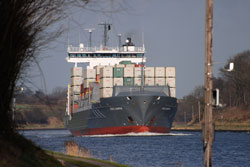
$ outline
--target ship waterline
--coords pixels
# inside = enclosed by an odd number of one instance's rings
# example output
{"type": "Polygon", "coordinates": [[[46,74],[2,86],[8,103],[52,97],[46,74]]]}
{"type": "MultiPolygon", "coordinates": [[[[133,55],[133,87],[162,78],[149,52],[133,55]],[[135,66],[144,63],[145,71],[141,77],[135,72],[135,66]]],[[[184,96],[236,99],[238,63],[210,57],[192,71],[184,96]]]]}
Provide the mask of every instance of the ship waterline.
{"type": "Polygon", "coordinates": [[[172,125],[172,122],[175,115],[177,109],[176,100],[177,99],[165,96],[151,96],[143,94],[144,95],[129,96],[129,93],[128,96],[118,96],[109,98],[105,98],[101,99],[99,103],[92,103],[90,109],[84,110],[84,107],[79,109],[72,114],[71,120],[68,120],[68,128],[74,136],[85,135],[117,134],[148,132],[163,133],[168,133],[172,125]]]}

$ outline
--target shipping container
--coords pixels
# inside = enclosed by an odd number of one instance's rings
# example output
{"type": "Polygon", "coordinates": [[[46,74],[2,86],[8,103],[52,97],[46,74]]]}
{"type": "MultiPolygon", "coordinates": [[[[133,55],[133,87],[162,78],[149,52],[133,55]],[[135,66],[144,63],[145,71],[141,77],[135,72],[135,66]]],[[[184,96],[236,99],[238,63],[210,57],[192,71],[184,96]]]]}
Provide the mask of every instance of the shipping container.
{"type": "Polygon", "coordinates": [[[96,70],[94,69],[86,69],[85,68],[83,77],[86,79],[95,79],[96,77],[96,70]]]}
{"type": "Polygon", "coordinates": [[[99,82],[100,84],[100,74],[96,74],[96,82],[99,82]]]}
{"type": "Polygon", "coordinates": [[[176,87],[176,78],[166,78],[166,85],[169,85],[171,87],[176,87]]]}
{"type": "Polygon", "coordinates": [[[176,88],[170,88],[170,96],[172,97],[176,97],[176,88]]]}
{"type": "Polygon", "coordinates": [[[100,78],[112,78],[113,76],[113,67],[109,66],[106,66],[100,69],[100,78]]]}
{"type": "Polygon", "coordinates": [[[104,87],[113,87],[113,78],[101,78],[100,86],[101,88],[104,87]]]}
{"type": "Polygon", "coordinates": [[[143,85],[150,86],[154,86],[155,80],[155,78],[145,78],[145,84],[143,85]]]}
{"type": "Polygon", "coordinates": [[[126,67],[130,67],[134,68],[135,66],[135,64],[126,64],[126,67]]]}
{"type": "Polygon", "coordinates": [[[130,77],[124,77],[123,80],[123,85],[126,86],[134,86],[134,78],[130,77]]]}
{"type": "Polygon", "coordinates": [[[116,64],[115,67],[120,67],[124,68],[125,66],[125,64],[116,64]]]}
{"type": "Polygon", "coordinates": [[[81,77],[72,77],[71,80],[71,84],[72,86],[77,85],[81,85],[82,83],[83,78],[81,77]]]}
{"type": "Polygon", "coordinates": [[[134,77],[134,68],[132,67],[125,67],[124,70],[124,77],[134,77]]]}
{"type": "Polygon", "coordinates": [[[74,101],[72,100],[76,101],[80,100],[80,94],[78,95],[71,95],[71,100],[74,101]],[[73,98],[74,98],[74,99],[73,100],[73,98]]]}
{"type": "Polygon", "coordinates": [[[114,67],[113,70],[113,77],[116,78],[123,78],[124,72],[124,68],[120,67],[114,67]]]}
{"type": "Polygon", "coordinates": [[[100,88],[100,98],[103,98],[112,97],[113,92],[113,88],[100,88]]]}
{"type": "Polygon", "coordinates": [[[71,77],[82,77],[82,67],[72,67],[71,70],[71,77]]]}
{"type": "Polygon", "coordinates": [[[154,78],[154,67],[145,67],[145,77],[150,78],[154,78]]]}
{"type": "Polygon", "coordinates": [[[84,79],[84,86],[85,88],[89,88],[91,82],[96,82],[96,80],[94,79],[84,79]]]}
{"type": "Polygon", "coordinates": [[[165,78],[165,67],[155,67],[155,72],[154,70],[155,74],[155,78],[165,78]]]}
{"type": "Polygon", "coordinates": [[[141,86],[141,78],[134,78],[134,85],[137,86],[141,86]]]}
{"type": "Polygon", "coordinates": [[[120,64],[131,64],[131,61],[122,61],[120,62],[118,63],[120,64]]]}
{"type": "Polygon", "coordinates": [[[142,67],[143,66],[144,67],[146,65],[142,64],[135,64],[135,67],[142,67]]]}
{"type": "Polygon", "coordinates": [[[135,67],[134,70],[134,77],[136,78],[140,78],[141,76],[141,71],[142,67],[135,67]]]}
{"type": "Polygon", "coordinates": [[[74,92],[74,94],[80,94],[81,92],[81,87],[82,83],[81,85],[78,86],[77,84],[77,86],[75,85],[71,87],[71,92],[74,92]]]}
{"type": "Polygon", "coordinates": [[[96,74],[100,74],[100,69],[104,67],[104,65],[97,65],[99,66],[94,66],[95,71],[96,69],[96,74]]]}
{"type": "Polygon", "coordinates": [[[166,67],[165,70],[166,68],[165,72],[166,78],[168,78],[171,77],[169,78],[174,77],[172,78],[176,77],[176,68],[174,67],[166,67]]]}
{"type": "MultiPolygon", "coordinates": [[[[74,111],[78,110],[78,104],[76,104],[78,103],[74,104],[74,111]]],[[[70,107],[71,113],[72,115],[73,112],[73,105],[72,103],[70,107]]]]}
{"type": "Polygon", "coordinates": [[[165,86],[166,84],[166,79],[164,78],[155,78],[155,86],[165,86]]]}
{"type": "Polygon", "coordinates": [[[123,78],[113,78],[113,85],[116,86],[123,86],[123,78]]]}

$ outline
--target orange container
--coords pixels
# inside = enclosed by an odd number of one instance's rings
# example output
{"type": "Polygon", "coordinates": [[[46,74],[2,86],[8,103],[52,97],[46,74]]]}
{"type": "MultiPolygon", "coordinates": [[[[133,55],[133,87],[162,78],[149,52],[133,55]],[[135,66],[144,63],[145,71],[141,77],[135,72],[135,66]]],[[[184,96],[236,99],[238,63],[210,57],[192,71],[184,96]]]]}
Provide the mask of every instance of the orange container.
{"type": "Polygon", "coordinates": [[[96,81],[99,82],[100,82],[100,74],[97,74],[96,77],[96,81]]]}
{"type": "MultiPolygon", "coordinates": [[[[78,108],[78,104],[74,104],[74,110],[77,110],[78,108]]],[[[71,103],[71,113],[73,113],[73,105],[71,103]]]]}

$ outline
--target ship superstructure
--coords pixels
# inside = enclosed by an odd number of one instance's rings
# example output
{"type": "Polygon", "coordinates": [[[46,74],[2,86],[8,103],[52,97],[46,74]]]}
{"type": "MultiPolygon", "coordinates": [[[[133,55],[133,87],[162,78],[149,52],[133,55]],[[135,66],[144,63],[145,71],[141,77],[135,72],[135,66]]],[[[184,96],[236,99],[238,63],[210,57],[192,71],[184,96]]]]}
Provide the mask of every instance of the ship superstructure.
{"type": "Polygon", "coordinates": [[[134,132],[149,132],[166,133],[170,130],[177,108],[177,104],[175,96],[175,67],[147,67],[144,65],[146,61],[144,44],[142,47],[136,47],[132,42],[131,38],[127,38],[125,45],[114,47],[108,47],[105,45],[98,47],[86,47],[81,43],[78,47],[68,46],[68,56],[66,60],[74,65],[71,70],[71,84],[68,88],[68,99],[66,113],[66,126],[74,135],[119,134],[134,132]],[[79,65],[81,63],[88,63],[87,68],[83,70],[79,65]]]}

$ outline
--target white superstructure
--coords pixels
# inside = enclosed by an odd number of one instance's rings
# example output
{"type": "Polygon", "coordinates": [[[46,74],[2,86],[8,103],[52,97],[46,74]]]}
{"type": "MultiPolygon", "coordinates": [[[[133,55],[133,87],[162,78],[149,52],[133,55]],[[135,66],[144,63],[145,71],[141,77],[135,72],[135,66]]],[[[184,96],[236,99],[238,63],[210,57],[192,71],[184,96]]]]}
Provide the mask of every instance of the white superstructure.
{"type": "Polygon", "coordinates": [[[125,44],[121,47],[101,47],[103,46],[97,47],[86,47],[81,43],[78,47],[74,47],[71,45],[69,45],[67,50],[68,54],[66,58],[67,62],[74,63],[76,67],[78,62],[79,63],[89,63],[87,68],[94,68],[94,66],[105,65],[113,66],[117,64],[122,61],[131,61],[132,63],[139,64],[143,62],[144,63],[146,62],[146,58],[144,56],[145,50],[144,46],[142,47],[135,47],[133,43],[131,42],[131,38],[128,38],[125,44]]]}

